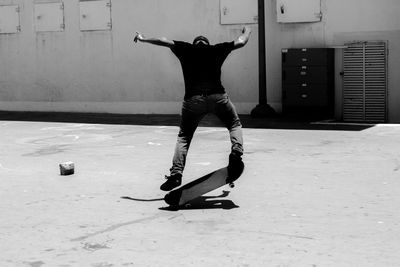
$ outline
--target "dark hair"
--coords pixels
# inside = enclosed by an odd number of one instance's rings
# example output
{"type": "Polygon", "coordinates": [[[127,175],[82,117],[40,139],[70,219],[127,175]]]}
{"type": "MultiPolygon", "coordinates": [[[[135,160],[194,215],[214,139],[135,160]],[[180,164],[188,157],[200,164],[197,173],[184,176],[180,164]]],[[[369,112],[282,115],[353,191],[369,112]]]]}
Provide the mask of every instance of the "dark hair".
{"type": "Polygon", "coordinates": [[[198,36],[194,39],[193,44],[197,44],[196,43],[201,41],[207,43],[209,46],[209,41],[206,37],[202,36],[198,36]]]}

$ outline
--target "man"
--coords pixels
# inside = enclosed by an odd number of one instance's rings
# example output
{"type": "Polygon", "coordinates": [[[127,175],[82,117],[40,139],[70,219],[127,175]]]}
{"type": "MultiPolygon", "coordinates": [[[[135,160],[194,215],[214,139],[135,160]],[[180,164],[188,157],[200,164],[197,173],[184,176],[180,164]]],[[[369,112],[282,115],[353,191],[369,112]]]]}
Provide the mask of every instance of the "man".
{"type": "Polygon", "coordinates": [[[206,37],[202,36],[196,37],[192,44],[180,41],[171,41],[164,37],[160,38],[147,38],[137,31],[134,41],[138,41],[151,44],[170,48],[180,61],[183,73],[185,85],[185,93],[182,110],[181,122],[171,169],[170,170],[170,175],[165,177],[167,181],[161,185],[160,189],[164,191],[169,191],[176,187],[180,186],[182,182],[182,175],[185,165],[187,153],[194,133],[201,119],[208,113],[214,113],[224,124],[229,131],[231,144],[231,152],[229,156],[228,173],[229,178],[233,180],[239,175],[244,166],[242,161],[243,147],[242,126],[237,113],[224,88],[221,83],[221,68],[225,60],[231,51],[245,46],[249,39],[251,31],[249,27],[245,27],[239,37],[233,41],[211,45],[206,37]]]}

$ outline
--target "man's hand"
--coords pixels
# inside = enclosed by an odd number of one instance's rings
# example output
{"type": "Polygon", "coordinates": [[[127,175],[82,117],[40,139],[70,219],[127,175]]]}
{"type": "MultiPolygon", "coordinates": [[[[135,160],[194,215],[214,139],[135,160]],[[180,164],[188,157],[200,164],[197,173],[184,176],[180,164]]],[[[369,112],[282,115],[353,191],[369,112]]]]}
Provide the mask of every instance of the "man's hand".
{"type": "Polygon", "coordinates": [[[251,33],[251,28],[246,26],[244,28],[243,26],[242,32],[243,34],[247,33],[251,33]]]}
{"type": "Polygon", "coordinates": [[[145,38],[145,36],[138,32],[136,32],[136,34],[134,38],[134,42],[137,43],[138,39],[140,41],[143,41],[145,38]]]}
{"type": "Polygon", "coordinates": [[[242,47],[246,45],[250,37],[251,31],[251,29],[252,28],[244,26],[242,30],[242,34],[234,41],[234,49],[237,49],[242,47]]]}

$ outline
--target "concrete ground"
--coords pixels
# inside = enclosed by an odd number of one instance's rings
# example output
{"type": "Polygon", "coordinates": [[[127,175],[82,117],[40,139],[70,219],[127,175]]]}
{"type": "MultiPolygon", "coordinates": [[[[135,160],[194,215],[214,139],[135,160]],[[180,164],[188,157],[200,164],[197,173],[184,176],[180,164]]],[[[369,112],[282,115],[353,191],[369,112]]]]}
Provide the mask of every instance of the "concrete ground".
{"type": "MultiPolygon", "coordinates": [[[[126,124],[70,122],[43,122],[38,119],[15,119],[3,116],[0,120],[0,266],[91,266],[95,267],[122,266],[339,266],[400,266],[400,125],[350,126],[330,124],[326,127],[319,124],[271,123],[248,121],[244,128],[246,169],[234,188],[225,187],[212,192],[196,201],[188,208],[175,211],[168,210],[159,187],[169,169],[177,133],[176,118],[155,119],[155,125],[137,125],[133,120],[126,124]],[[72,160],[75,164],[76,174],[69,176],[60,176],[58,163],[72,160]]],[[[226,165],[230,146],[226,129],[204,123],[197,131],[189,155],[184,177],[186,182],[226,165]]]]}

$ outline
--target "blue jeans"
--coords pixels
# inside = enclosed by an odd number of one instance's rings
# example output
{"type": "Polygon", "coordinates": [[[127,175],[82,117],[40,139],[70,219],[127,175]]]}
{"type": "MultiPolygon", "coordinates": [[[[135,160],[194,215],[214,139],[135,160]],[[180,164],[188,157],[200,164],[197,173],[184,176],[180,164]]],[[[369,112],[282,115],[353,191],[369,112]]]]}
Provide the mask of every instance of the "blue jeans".
{"type": "Polygon", "coordinates": [[[182,106],[182,112],[180,128],[178,136],[174,155],[172,168],[170,170],[172,175],[183,172],[189,147],[195,131],[202,118],[209,113],[213,113],[220,119],[229,131],[231,144],[231,151],[240,157],[243,153],[243,147],[242,126],[235,108],[226,93],[225,94],[197,95],[185,99],[182,106]]]}

